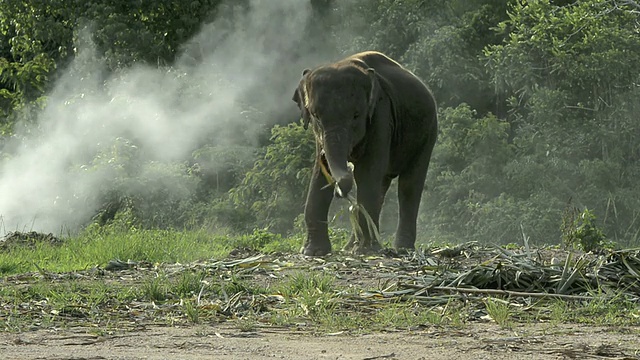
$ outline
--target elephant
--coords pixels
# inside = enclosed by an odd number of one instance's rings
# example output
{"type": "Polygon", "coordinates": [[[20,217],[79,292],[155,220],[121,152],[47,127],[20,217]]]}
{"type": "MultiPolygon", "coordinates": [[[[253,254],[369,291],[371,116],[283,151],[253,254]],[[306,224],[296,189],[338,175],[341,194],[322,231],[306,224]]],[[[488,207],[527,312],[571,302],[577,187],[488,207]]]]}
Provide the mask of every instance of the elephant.
{"type": "Polygon", "coordinates": [[[332,251],[328,233],[328,213],[333,197],[346,198],[356,182],[356,202],[367,211],[376,228],[372,229],[365,216],[358,216],[362,240],[351,239],[351,249],[358,254],[382,250],[375,236],[385,196],[393,178],[398,178],[399,219],[393,245],[398,252],[415,249],[417,217],[431,156],[437,137],[437,105],[431,90],[416,76],[397,62],[379,51],[365,51],[338,61],[312,69],[304,69],[292,99],[298,104],[305,129],[311,124],[316,142],[316,154],[304,210],[304,219],[308,233],[301,252],[309,256],[324,256],[332,251]],[[330,181],[335,186],[327,186],[330,181]]]}

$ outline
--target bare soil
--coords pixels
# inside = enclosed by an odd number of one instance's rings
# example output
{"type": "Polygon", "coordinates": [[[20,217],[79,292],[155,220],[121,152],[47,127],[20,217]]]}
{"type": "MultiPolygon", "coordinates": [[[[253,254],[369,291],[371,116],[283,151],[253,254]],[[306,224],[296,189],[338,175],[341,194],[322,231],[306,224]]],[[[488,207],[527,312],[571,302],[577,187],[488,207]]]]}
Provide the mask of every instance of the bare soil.
{"type": "Polygon", "coordinates": [[[494,324],[469,324],[461,328],[427,327],[413,330],[354,335],[343,333],[313,335],[304,331],[285,330],[271,327],[259,328],[250,332],[243,332],[228,323],[210,325],[197,325],[186,327],[168,327],[152,326],[139,330],[107,335],[93,335],[91,328],[78,328],[63,330],[40,330],[15,334],[5,334],[0,340],[0,359],[222,359],[357,359],[362,360],[385,359],[541,359],[640,359],[640,331],[636,328],[617,328],[574,325],[557,325],[543,324],[519,325],[510,330],[502,329],[494,324]]]}

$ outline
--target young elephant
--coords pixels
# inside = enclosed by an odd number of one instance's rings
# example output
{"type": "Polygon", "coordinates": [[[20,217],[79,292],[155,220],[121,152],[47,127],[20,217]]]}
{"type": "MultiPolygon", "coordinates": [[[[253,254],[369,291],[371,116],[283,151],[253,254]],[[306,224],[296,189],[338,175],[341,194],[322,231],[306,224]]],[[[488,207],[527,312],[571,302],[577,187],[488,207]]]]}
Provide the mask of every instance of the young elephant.
{"type": "MultiPolygon", "coordinates": [[[[302,250],[303,254],[313,256],[327,255],[331,250],[327,225],[328,210],[333,197],[346,197],[353,187],[354,177],[357,184],[357,200],[366,210],[378,228],[381,208],[392,179],[398,177],[399,220],[394,246],[397,250],[414,248],[416,236],[416,220],[430,158],[437,136],[437,112],[435,99],[424,83],[409,71],[393,60],[379,52],[369,51],[356,54],[340,61],[311,70],[306,69],[292,98],[301,110],[305,128],[311,123],[316,138],[316,159],[308,192],[305,210],[307,238],[302,250]],[[329,186],[322,168],[328,170],[336,185],[329,186]],[[354,163],[354,170],[349,169],[348,162],[354,163]]],[[[358,216],[364,239],[356,244],[355,252],[377,251],[380,246],[369,229],[364,216],[358,216]]]]}

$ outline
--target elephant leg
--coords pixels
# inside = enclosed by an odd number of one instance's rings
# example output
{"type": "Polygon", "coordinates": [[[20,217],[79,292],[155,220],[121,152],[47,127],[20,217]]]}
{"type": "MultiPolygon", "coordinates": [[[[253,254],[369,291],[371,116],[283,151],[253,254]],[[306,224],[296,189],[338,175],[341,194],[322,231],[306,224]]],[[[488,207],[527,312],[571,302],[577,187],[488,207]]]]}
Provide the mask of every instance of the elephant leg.
{"type": "Polygon", "coordinates": [[[357,199],[358,205],[366,211],[370,218],[369,222],[366,215],[362,213],[358,213],[358,224],[362,237],[357,239],[354,234],[346,248],[356,253],[374,252],[380,250],[381,246],[375,233],[379,231],[379,221],[381,209],[384,198],[385,189],[388,189],[388,185],[381,174],[377,174],[377,169],[373,171],[368,171],[367,167],[355,167],[355,174],[357,185],[357,199]],[[371,229],[373,224],[375,231],[371,229]]]}
{"type": "Polygon", "coordinates": [[[307,238],[302,250],[302,254],[310,256],[322,256],[331,252],[331,244],[328,235],[328,213],[331,202],[333,198],[333,187],[328,185],[327,181],[321,171],[318,162],[314,167],[307,197],[305,208],[305,221],[307,229],[307,238]]]}
{"type": "Polygon", "coordinates": [[[399,213],[399,218],[394,247],[398,251],[405,249],[415,249],[417,218],[425,181],[428,168],[431,156],[432,148],[428,148],[419,156],[418,160],[410,170],[404,173],[399,176],[398,191],[399,213]]]}
{"type": "Polygon", "coordinates": [[[380,198],[380,208],[381,210],[384,203],[385,199],[385,198],[391,183],[393,179],[394,178],[390,176],[386,176],[383,178],[382,191],[380,198]]]}
{"type": "MultiPolygon", "coordinates": [[[[359,226],[363,231],[363,242],[361,243],[357,241],[355,233],[351,235],[349,243],[345,246],[345,250],[353,251],[357,253],[378,251],[381,247],[379,242],[375,238],[374,234],[371,234],[369,230],[369,226],[364,215],[358,214],[359,226]]],[[[368,199],[374,199],[375,195],[365,196],[366,191],[364,190],[358,189],[358,203],[362,205],[375,223],[376,230],[379,230],[379,223],[381,210],[383,205],[385,196],[390,186],[393,177],[385,177],[383,178],[381,190],[379,194],[377,206],[368,206],[369,202],[368,199]]]]}

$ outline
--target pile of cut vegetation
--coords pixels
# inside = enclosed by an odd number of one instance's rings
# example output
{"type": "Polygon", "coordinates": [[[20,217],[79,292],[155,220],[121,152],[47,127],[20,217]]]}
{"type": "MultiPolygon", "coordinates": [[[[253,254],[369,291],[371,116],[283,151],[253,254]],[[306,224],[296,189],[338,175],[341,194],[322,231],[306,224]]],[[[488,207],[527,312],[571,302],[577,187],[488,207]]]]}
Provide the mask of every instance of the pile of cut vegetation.
{"type": "Polygon", "coordinates": [[[209,269],[213,268],[237,271],[245,276],[251,276],[255,279],[265,276],[275,278],[290,270],[323,271],[332,273],[346,285],[359,287],[359,292],[343,292],[340,297],[357,302],[416,301],[426,305],[441,305],[457,299],[468,301],[475,297],[500,296],[523,299],[538,298],[552,298],[568,300],[581,300],[623,298],[628,301],[640,302],[640,249],[630,249],[603,252],[599,254],[553,248],[533,249],[507,249],[496,246],[483,247],[472,241],[455,247],[433,248],[417,251],[407,257],[390,253],[380,256],[347,256],[339,254],[321,258],[305,258],[299,255],[260,255],[231,260],[223,260],[205,265],[209,269]]]}
{"type": "Polygon", "coordinates": [[[417,252],[400,263],[397,280],[385,290],[365,293],[370,297],[400,297],[434,305],[446,303],[453,298],[467,298],[472,295],[501,295],[524,298],[558,298],[570,300],[587,300],[596,297],[612,298],[624,296],[629,301],[640,302],[640,249],[617,250],[599,254],[553,249],[521,249],[511,250],[500,247],[479,247],[474,242],[453,248],[443,248],[417,252]]]}

